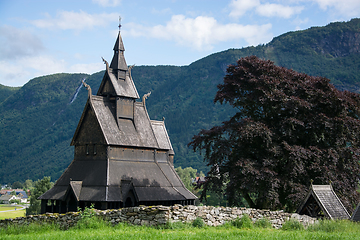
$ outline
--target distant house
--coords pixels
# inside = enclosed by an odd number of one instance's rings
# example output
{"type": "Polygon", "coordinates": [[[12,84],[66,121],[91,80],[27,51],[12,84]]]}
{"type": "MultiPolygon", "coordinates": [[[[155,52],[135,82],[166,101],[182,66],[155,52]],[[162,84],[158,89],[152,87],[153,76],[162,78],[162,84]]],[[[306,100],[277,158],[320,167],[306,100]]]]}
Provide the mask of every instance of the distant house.
{"type": "Polygon", "coordinates": [[[21,193],[25,193],[24,197],[25,195],[27,198],[27,196],[26,192],[22,189],[3,189],[1,190],[0,191],[0,195],[10,194],[15,191],[16,195],[20,193],[21,191],[21,193]]]}
{"type": "Polygon", "coordinates": [[[29,198],[28,197],[27,193],[26,192],[26,191],[19,189],[11,189],[13,190],[8,190],[7,193],[8,195],[12,195],[10,194],[15,191],[15,195],[19,196],[17,195],[21,194],[21,197],[25,199],[29,198]]]}
{"type": "Polygon", "coordinates": [[[3,194],[0,198],[0,203],[5,204],[9,204],[11,200],[14,200],[18,198],[14,195],[10,195],[6,194],[4,196],[3,194]]]}
{"type": "MultiPolygon", "coordinates": [[[[28,201],[28,197],[27,192],[21,189],[4,189],[0,191],[1,197],[3,197],[3,200],[5,200],[4,204],[8,204],[8,200],[7,202],[6,199],[9,198],[9,196],[14,196],[9,201],[14,199],[19,200],[20,200],[21,203],[27,203],[28,201]],[[14,192],[15,194],[15,195],[13,194],[14,192]],[[6,196],[8,197],[5,197],[6,196]]],[[[0,203],[2,203],[1,200],[0,203]]]]}
{"type": "Polygon", "coordinates": [[[28,202],[28,198],[25,192],[24,191],[25,195],[24,197],[23,192],[22,194],[21,192],[17,194],[17,199],[20,200],[21,203],[27,203],[28,202]]]}
{"type": "Polygon", "coordinates": [[[204,183],[206,182],[206,177],[197,177],[192,180],[193,185],[197,185],[195,186],[199,187],[204,183]]]}

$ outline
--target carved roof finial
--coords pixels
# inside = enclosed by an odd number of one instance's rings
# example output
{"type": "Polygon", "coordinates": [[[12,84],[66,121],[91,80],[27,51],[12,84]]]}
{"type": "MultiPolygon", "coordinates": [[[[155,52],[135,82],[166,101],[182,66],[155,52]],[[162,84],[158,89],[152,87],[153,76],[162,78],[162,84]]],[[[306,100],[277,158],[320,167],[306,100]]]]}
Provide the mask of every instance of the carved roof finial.
{"type": "Polygon", "coordinates": [[[121,16],[119,16],[119,27],[118,25],[119,29],[119,33],[122,25],[121,24],[121,16]]]}
{"type": "Polygon", "coordinates": [[[150,96],[151,92],[151,91],[148,93],[143,95],[142,101],[144,106],[145,106],[145,100],[150,96]]]}
{"type": "Polygon", "coordinates": [[[128,70],[130,78],[131,80],[132,78],[131,72],[132,68],[136,65],[134,64],[130,66],[129,65],[128,70]]]}
{"type": "Polygon", "coordinates": [[[88,98],[91,99],[92,93],[91,87],[87,84],[85,82],[83,78],[82,82],[84,86],[88,91],[88,98]]]}
{"type": "Polygon", "coordinates": [[[105,65],[106,63],[106,70],[109,71],[109,65],[107,61],[102,57],[102,59],[104,63],[105,65]]]}

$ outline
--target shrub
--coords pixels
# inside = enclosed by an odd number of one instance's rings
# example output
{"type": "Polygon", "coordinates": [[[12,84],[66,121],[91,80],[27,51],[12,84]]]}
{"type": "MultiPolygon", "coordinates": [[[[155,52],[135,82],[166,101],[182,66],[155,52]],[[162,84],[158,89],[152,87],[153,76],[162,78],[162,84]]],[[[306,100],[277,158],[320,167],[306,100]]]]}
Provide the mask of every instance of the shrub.
{"type": "Polygon", "coordinates": [[[294,219],[289,219],[291,220],[285,221],[285,222],[282,226],[282,230],[303,230],[304,228],[304,226],[298,221],[294,219]]]}
{"type": "Polygon", "coordinates": [[[240,218],[236,218],[236,219],[232,221],[232,225],[238,228],[249,228],[249,229],[253,228],[253,224],[250,218],[247,214],[245,214],[240,218]]]}
{"type": "Polygon", "coordinates": [[[9,201],[11,202],[9,203],[13,203],[20,204],[20,200],[18,199],[13,199],[9,201]]]}
{"type": "Polygon", "coordinates": [[[90,207],[84,207],[86,208],[82,211],[79,209],[78,209],[80,213],[80,219],[77,223],[75,227],[75,228],[82,229],[97,229],[109,226],[109,223],[104,221],[104,220],[99,218],[96,214],[93,203],[90,207]]]}
{"type": "Polygon", "coordinates": [[[91,207],[85,207],[83,211],[79,208],[78,207],[78,212],[80,212],[80,215],[82,219],[85,218],[90,218],[94,216],[95,216],[96,213],[94,208],[94,204],[93,203],[89,206],[91,207]]]}
{"type": "Polygon", "coordinates": [[[201,228],[205,226],[205,223],[203,219],[199,217],[198,217],[193,221],[192,226],[196,227],[201,228]]]}
{"type": "Polygon", "coordinates": [[[258,219],[254,224],[255,227],[262,228],[272,228],[272,225],[270,221],[266,218],[260,218],[262,219],[258,219]]]}

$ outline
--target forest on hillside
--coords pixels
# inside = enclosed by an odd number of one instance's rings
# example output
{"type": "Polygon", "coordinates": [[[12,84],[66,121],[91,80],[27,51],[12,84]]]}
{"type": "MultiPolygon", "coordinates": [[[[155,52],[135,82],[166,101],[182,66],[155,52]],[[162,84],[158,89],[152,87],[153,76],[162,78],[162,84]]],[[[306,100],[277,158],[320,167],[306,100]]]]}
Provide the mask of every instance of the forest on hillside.
{"type": "MultiPolygon", "coordinates": [[[[132,71],[132,76],[140,96],[151,91],[151,95],[147,100],[146,105],[151,119],[158,120],[164,118],[175,153],[175,167],[192,167],[205,173],[209,170],[199,154],[192,151],[187,145],[193,136],[203,129],[218,125],[232,115],[234,110],[229,105],[214,104],[213,100],[217,90],[217,85],[222,83],[228,65],[236,63],[239,58],[252,55],[271,60],[277,65],[315,76],[326,76],[338,89],[360,92],[360,19],[354,19],[348,22],[332,23],[324,27],[315,27],[305,30],[286,33],[275,38],[269,44],[239,49],[232,49],[212,54],[187,66],[135,66],[132,71]]],[[[31,179],[36,180],[46,176],[51,176],[52,181],[56,180],[73,159],[73,147],[69,146],[87,99],[87,91],[80,85],[83,78],[91,87],[95,95],[105,72],[102,71],[91,75],[83,74],[57,74],[40,77],[31,80],[21,88],[0,87],[0,148],[1,156],[0,183],[9,183],[31,179]]]]}

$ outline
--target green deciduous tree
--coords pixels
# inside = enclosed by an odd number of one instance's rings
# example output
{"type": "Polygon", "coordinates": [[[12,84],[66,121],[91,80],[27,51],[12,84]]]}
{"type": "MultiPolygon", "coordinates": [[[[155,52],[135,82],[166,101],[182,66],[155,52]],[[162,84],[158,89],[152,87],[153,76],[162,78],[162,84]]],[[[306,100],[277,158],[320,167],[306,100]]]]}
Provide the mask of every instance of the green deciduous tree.
{"type": "Polygon", "coordinates": [[[350,212],[353,206],[358,203],[359,195],[356,190],[359,181],[360,167],[359,163],[360,157],[360,98],[358,94],[337,90],[328,79],[321,77],[313,77],[274,65],[272,61],[266,61],[252,56],[238,60],[237,65],[229,65],[223,84],[219,85],[214,102],[228,103],[238,110],[229,120],[208,130],[202,130],[189,144],[193,149],[202,151],[210,169],[202,196],[206,196],[206,191],[221,191],[224,187],[230,204],[234,204],[244,198],[250,207],[261,208],[295,210],[304,197],[309,187],[311,178],[317,184],[328,184],[331,180],[333,187],[350,212]]]}
{"type": "Polygon", "coordinates": [[[196,188],[195,187],[193,184],[193,180],[196,176],[197,178],[197,169],[193,169],[192,167],[188,167],[183,169],[182,167],[177,167],[179,168],[175,168],[175,170],[184,184],[186,188],[192,191],[196,188]]]}
{"type": "Polygon", "coordinates": [[[26,215],[28,215],[39,214],[41,211],[41,200],[38,200],[38,196],[39,197],[48,190],[52,187],[53,183],[51,182],[50,181],[50,177],[43,177],[45,178],[39,180],[35,182],[34,187],[31,192],[30,200],[30,204],[29,208],[26,209],[26,215]]]}
{"type": "Polygon", "coordinates": [[[17,181],[13,183],[11,187],[13,188],[11,189],[22,189],[23,188],[23,184],[21,182],[17,181]]]}
{"type": "Polygon", "coordinates": [[[24,183],[23,188],[24,190],[28,190],[32,189],[34,183],[33,182],[31,179],[27,179],[24,183]]]}

